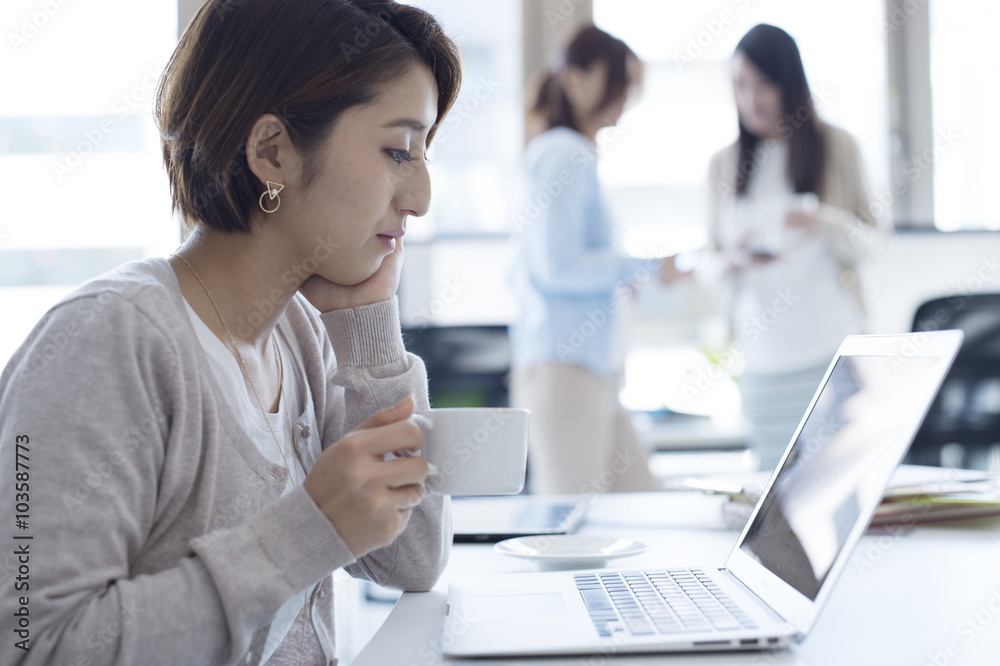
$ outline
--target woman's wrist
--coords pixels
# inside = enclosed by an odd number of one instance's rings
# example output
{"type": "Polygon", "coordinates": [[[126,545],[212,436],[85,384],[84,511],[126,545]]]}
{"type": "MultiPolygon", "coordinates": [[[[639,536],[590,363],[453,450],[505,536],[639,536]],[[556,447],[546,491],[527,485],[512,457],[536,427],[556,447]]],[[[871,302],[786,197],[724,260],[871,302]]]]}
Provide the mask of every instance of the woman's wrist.
{"type": "Polygon", "coordinates": [[[321,314],[321,319],[326,327],[339,365],[358,367],[382,365],[396,361],[406,355],[402,338],[397,299],[393,297],[382,301],[334,310],[321,314]]]}

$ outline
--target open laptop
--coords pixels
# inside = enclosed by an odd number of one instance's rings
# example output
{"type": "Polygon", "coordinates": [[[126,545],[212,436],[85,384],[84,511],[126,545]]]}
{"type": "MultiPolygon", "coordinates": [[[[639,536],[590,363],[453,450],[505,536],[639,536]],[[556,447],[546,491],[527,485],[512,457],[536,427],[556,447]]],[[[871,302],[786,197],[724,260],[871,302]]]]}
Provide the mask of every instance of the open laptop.
{"type": "Polygon", "coordinates": [[[514,574],[457,578],[450,583],[442,644],[446,655],[460,656],[548,655],[717,650],[748,650],[784,646],[803,639],[810,630],[936,394],[962,341],[961,331],[881,336],[849,336],[842,344],[723,568],[706,565],[696,569],[602,570],[514,574]]]}
{"type": "Polygon", "coordinates": [[[572,533],[584,519],[589,505],[590,498],[578,495],[572,496],[519,495],[499,497],[453,497],[452,502],[452,522],[455,542],[472,542],[489,543],[516,537],[534,535],[558,535],[572,533]]]}

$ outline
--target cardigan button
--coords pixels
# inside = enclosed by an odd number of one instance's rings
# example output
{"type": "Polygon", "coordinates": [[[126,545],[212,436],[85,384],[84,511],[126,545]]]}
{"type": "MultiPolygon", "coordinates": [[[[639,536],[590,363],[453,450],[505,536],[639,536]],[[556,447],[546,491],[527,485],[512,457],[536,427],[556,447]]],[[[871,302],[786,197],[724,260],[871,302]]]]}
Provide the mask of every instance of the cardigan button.
{"type": "Polygon", "coordinates": [[[307,438],[310,436],[311,430],[309,426],[308,425],[304,425],[301,429],[301,435],[303,438],[307,438]]]}

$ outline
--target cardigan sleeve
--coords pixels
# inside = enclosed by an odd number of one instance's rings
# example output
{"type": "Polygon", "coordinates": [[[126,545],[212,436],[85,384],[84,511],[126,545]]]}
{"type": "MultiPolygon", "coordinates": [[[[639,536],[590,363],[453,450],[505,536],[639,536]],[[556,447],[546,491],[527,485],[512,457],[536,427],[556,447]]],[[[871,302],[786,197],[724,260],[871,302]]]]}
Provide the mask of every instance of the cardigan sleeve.
{"type": "Polygon", "coordinates": [[[865,167],[857,143],[850,134],[842,129],[827,127],[829,157],[826,162],[828,173],[825,179],[825,193],[819,207],[820,231],[830,251],[842,266],[853,268],[862,261],[872,258],[884,240],[880,227],[880,221],[873,215],[872,198],[865,167]]]}
{"type": "MultiPolygon", "coordinates": [[[[407,352],[402,339],[397,298],[361,307],[324,313],[320,318],[328,330],[334,357],[329,363],[336,365],[331,377],[332,386],[328,393],[327,415],[343,414],[343,428],[324,428],[323,449],[333,445],[344,433],[362,423],[378,411],[393,405],[408,394],[413,394],[417,411],[429,409],[426,369],[420,358],[407,352]]],[[[411,591],[426,591],[434,585],[447,563],[452,537],[449,497],[428,493],[412,511],[406,529],[389,545],[366,554],[345,569],[352,575],[370,580],[380,585],[411,591]]]]}

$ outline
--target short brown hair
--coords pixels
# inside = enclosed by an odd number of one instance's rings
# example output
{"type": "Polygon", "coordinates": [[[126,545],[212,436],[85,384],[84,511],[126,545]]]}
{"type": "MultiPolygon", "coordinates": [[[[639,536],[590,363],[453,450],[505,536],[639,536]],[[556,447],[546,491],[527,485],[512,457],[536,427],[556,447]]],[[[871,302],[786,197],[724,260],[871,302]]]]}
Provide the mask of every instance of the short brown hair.
{"type": "Polygon", "coordinates": [[[200,224],[229,233],[249,233],[259,212],[257,199],[265,187],[250,170],[244,153],[246,139],[255,121],[264,113],[273,113],[285,123],[291,141],[304,157],[306,186],[319,174],[315,158],[338,118],[348,108],[375,102],[381,87],[402,75],[415,63],[425,62],[434,75],[439,91],[437,120],[428,137],[428,143],[458,95],[461,81],[460,55],[457,47],[429,13],[391,0],[208,0],[184,33],[160,79],[156,99],[156,115],[174,211],[179,210],[189,229],[200,224]]]}

